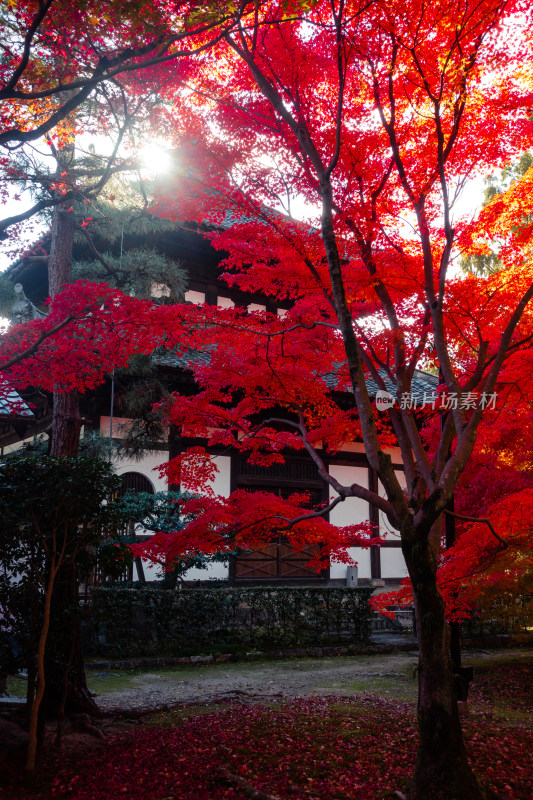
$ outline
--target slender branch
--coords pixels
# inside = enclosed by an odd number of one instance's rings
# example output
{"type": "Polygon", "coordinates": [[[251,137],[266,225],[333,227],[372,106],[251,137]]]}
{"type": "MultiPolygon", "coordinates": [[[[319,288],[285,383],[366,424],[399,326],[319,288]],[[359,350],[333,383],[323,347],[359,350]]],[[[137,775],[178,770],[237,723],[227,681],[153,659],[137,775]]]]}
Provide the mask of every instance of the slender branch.
{"type": "Polygon", "coordinates": [[[102,265],[108,274],[113,276],[118,282],[120,279],[119,273],[110,266],[96,247],[92,238],[86,228],[80,228],[81,231],[85,237],[89,246],[90,250],[94,256],[102,265]]]}
{"type": "Polygon", "coordinates": [[[323,517],[339,504],[345,500],[345,497],[339,495],[331,501],[328,505],[316,511],[301,515],[298,517],[287,520],[289,528],[303,521],[309,520],[314,518],[323,517]]]}
{"type": "Polygon", "coordinates": [[[5,241],[8,237],[7,228],[31,218],[40,211],[54,206],[60,204],[71,202],[78,196],[78,192],[70,189],[66,194],[59,197],[41,200],[25,211],[6,218],[0,221],[0,241],[5,241]]]}
{"type": "MultiPolygon", "coordinates": [[[[533,340],[533,334],[531,334],[515,342],[507,347],[505,358],[507,358],[513,355],[514,351],[523,345],[533,340]]],[[[485,362],[484,367],[485,368],[497,358],[497,353],[492,356],[487,358],[485,362]]]]}
{"type": "Polygon", "coordinates": [[[94,175],[101,176],[97,182],[83,189],[82,188],[70,189],[63,194],[56,194],[52,197],[41,200],[25,211],[7,218],[0,220],[0,241],[5,241],[8,237],[7,229],[14,225],[29,219],[40,211],[60,205],[65,205],[79,199],[81,196],[87,198],[97,194],[102,189],[105,184],[103,177],[104,174],[110,175],[131,168],[130,159],[126,159],[119,164],[112,166],[109,162],[106,167],[98,171],[92,171],[94,175]]]}
{"type": "Polygon", "coordinates": [[[88,87],[92,89],[97,83],[108,80],[126,71],[134,71],[158,64],[176,58],[193,55],[201,52],[224,37],[228,31],[224,29],[215,39],[195,49],[179,51],[168,53],[169,47],[184,39],[204,33],[218,25],[227,22],[232,18],[226,16],[219,20],[214,21],[201,28],[167,36],[159,36],[149,43],[138,47],[129,47],[124,49],[112,58],[102,55],[94,68],[91,76],[85,79],[64,83],[60,81],[50,88],[32,92],[8,90],[7,86],[0,89],[0,100],[13,99],[29,101],[47,98],[55,95],[88,87]],[[159,54],[141,63],[128,63],[158,50],[159,54]]]}
{"type": "Polygon", "coordinates": [[[496,548],[496,550],[490,554],[490,557],[484,555],[479,567],[468,573],[465,573],[459,576],[455,576],[455,575],[447,580],[439,581],[439,587],[441,588],[454,585],[460,588],[462,581],[472,579],[481,574],[486,573],[495,561],[498,555],[503,550],[500,548],[496,548]]]}
{"type": "Polygon", "coordinates": [[[40,334],[36,341],[29,347],[4,363],[0,363],[0,372],[8,369],[14,365],[33,355],[43,341],[58,332],[76,318],[72,315],[69,315],[52,328],[40,334]]]}
{"type": "Polygon", "coordinates": [[[466,515],[460,514],[449,509],[445,508],[444,513],[454,518],[464,521],[476,523],[486,524],[489,529],[495,538],[500,542],[502,549],[505,549],[509,546],[506,540],[505,540],[497,533],[489,519],[485,518],[479,518],[466,515]]]}
{"type": "MultiPolygon", "coordinates": [[[[456,422],[456,429],[458,441],[455,451],[444,469],[439,482],[439,486],[442,491],[442,496],[438,503],[440,510],[444,509],[447,501],[451,495],[457,479],[471,454],[475,443],[477,430],[484,410],[478,405],[464,429],[458,429],[456,422]]],[[[533,298],[533,283],[526,291],[517,305],[500,339],[500,344],[492,367],[483,387],[485,393],[490,394],[493,390],[501,368],[504,361],[514,333],[527,306],[533,298]]]]}
{"type": "Polygon", "coordinates": [[[258,67],[249,51],[232,39],[228,32],[224,37],[229,45],[243,60],[249,68],[260,90],[270,103],[274,109],[290,128],[295,136],[302,150],[312,163],[317,175],[323,175],[324,167],[321,157],[315,145],[303,120],[297,120],[290,112],[282,97],[277,90],[258,67]]]}
{"type": "Polygon", "coordinates": [[[423,332],[417,345],[414,347],[412,356],[407,366],[407,373],[412,381],[413,374],[426,346],[429,333],[429,325],[431,318],[430,310],[427,304],[425,304],[425,309],[422,324],[423,332]]]}
{"type": "Polygon", "coordinates": [[[485,369],[489,362],[487,360],[488,342],[482,340],[480,335],[480,341],[475,370],[463,388],[464,391],[471,391],[476,386],[482,378],[485,369]]]}
{"type": "MultiPolygon", "coordinates": [[[[189,57],[203,51],[222,39],[228,33],[225,28],[217,37],[195,49],[167,53],[168,49],[176,42],[191,35],[190,31],[175,35],[164,40],[160,39],[142,47],[128,48],[112,60],[102,55],[90,78],[65,84],[59,83],[50,89],[37,92],[24,92],[0,90],[0,100],[11,99],[30,101],[57,95],[66,92],[81,90],[60,106],[45,122],[33,129],[25,131],[15,128],[8,129],[0,134],[0,145],[13,149],[25,143],[39,138],[47,133],[86,100],[92,91],[98,84],[112,79],[124,73],[138,71],[182,57],[189,57]],[[159,48],[166,54],[156,56],[140,63],[136,60],[159,48]],[[9,142],[16,142],[15,146],[9,146],[9,142]]],[[[195,32],[195,35],[211,29],[221,21],[216,21],[195,32]]],[[[225,17],[222,22],[227,21],[225,17]]]]}
{"type": "Polygon", "coordinates": [[[325,466],[323,461],[315,449],[308,440],[306,430],[302,420],[298,423],[289,420],[278,418],[269,418],[260,424],[255,431],[256,434],[263,427],[272,424],[283,424],[292,427],[298,431],[306,450],[317,467],[319,475],[326,484],[327,484],[343,498],[350,497],[355,497],[365,500],[369,503],[379,508],[393,521],[396,515],[392,504],[386,499],[382,497],[377,493],[371,491],[357,484],[353,484],[348,487],[343,485],[332,476],[325,466]]]}
{"type": "Polygon", "coordinates": [[[344,0],[340,0],[340,4],[338,13],[335,12],[334,4],[332,2],[332,12],[335,24],[336,42],[336,55],[338,79],[337,103],[337,107],[335,119],[335,145],[334,152],[326,169],[325,176],[329,179],[338,162],[341,151],[342,121],[344,98],[344,94],[347,71],[347,65],[346,61],[343,57],[342,36],[342,18],[344,10],[344,0]]]}

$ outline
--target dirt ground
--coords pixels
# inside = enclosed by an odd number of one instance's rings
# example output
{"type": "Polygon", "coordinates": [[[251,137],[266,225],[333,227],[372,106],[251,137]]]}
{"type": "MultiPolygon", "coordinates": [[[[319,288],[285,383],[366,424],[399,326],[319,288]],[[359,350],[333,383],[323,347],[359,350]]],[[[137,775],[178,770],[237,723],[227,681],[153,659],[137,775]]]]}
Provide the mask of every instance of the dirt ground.
{"type": "Polygon", "coordinates": [[[393,682],[398,693],[409,696],[417,688],[412,676],[417,660],[415,654],[400,653],[385,655],[292,660],[252,663],[230,663],[206,665],[133,675],[127,685],[117,691],[106,692],[105,682],[106,674],[101,672],[103,694],[98,692],[97,703],[106,713],[126,708],[138,710],[163,708],[169,705],[212,702],[223,699],[236,699],[260,701],[275,698],[328,695],[370,691],[388,695],[388,683],[393,682]]]}
{"type": "MultiPolygon", "coordinates": [[[[100,673],[94,676],[98,704],[106,714],[130,709],[138,711],[163,709],[178,704],[199,704],[227,700],[247,702],[261,702],[269,699],[327,695],[374,694],[408,701],[416,699],[416,653],[404,652],[391,654],[251,663],[234,663],[214,664],[139,674],[100,673]],[[120,689],[110,690],[120,680],[120,689]]],[[[508,651],[497,653],[474,651],[465,656],[464,663],[476,665],[499,660],[520,660],[526,656],[525,651],[508,651]]]]}

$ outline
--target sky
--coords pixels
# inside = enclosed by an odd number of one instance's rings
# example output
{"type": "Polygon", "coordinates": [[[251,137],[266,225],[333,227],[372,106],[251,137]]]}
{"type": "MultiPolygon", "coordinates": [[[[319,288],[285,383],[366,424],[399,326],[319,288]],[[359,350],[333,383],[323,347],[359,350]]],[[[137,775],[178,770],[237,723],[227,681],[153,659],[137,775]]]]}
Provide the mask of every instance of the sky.
{"type": "MultiPolygon", "coordinates": [[[[29,225],[25,226],[14,241],[0,242],[0,272],[4,272],[14,260],[12,253],[15,247],[22,250],[32,245],[46,230],[46,224],[40,221],[38,217],[34,217],[29,225]]],[[[155,140],[140,149],[141,160],[144,166],[140,172],[150,175],[167,172],[170,167],[170,157],[169,150],[155,140]]],[[[31,197],[29,191],[23,192],[18,188],[13,188],[10,193],[11,199],[3,205],[0,215],[0,220],[16,214],[22,213],[31,207],[35,201],[31,197]],[[21,199],[16,200],[15,195],[21,199]]],[[[113,143],[103,137],[99,137],[98,141],[90,142],[96,146],[98,154],[104,154],[111,151],[113,143]]]]}

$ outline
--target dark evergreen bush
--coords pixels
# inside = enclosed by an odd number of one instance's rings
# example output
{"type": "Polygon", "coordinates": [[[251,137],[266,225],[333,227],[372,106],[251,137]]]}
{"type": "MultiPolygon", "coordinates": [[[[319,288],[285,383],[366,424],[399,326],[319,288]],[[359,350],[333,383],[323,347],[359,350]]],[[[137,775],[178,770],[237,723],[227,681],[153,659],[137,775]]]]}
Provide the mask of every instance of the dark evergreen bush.
{"type": "Polygon", "coordinates": [[[179,655],[252,649],[268,650],[278,647],[331,645],[364,642],[369,638],[372,611],[367,603],[373,590],[369,588],[350,589],[333,587],[204,587],[172,591],[146,588],[142,589],[108,588],[95,590],[86,638],[89,654],[108,658],[162,655],[179,655]]]}

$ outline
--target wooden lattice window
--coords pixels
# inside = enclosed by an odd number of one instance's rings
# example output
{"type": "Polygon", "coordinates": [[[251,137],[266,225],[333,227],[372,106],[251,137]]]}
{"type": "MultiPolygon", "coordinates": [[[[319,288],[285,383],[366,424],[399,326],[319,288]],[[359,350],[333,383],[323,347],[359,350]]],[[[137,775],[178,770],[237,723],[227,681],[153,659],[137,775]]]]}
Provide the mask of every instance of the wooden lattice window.
{"type": "MultiPolygon", "coordinates": [[[[295,549],[284,536],[279,535],[276,540],[253,551],[237,557],[234,562],[233,573],[234,580],[259,581],[314,581],[324,579],[324,573],[320,573],[309,563],[320,555],[320,545],[307,545],[302,549],[295,549]]],[[[270,492],[286,499],[292,494],[304,491],[303,487],[257,485],[258,490],[270,492]]],[[[315,488],[307,491],[310,496],[309,508],[315,507],[322,502],[323,492],[322,488],[315,488]]]]}

